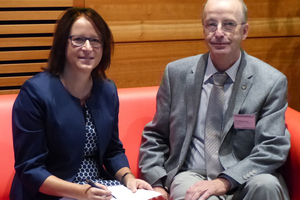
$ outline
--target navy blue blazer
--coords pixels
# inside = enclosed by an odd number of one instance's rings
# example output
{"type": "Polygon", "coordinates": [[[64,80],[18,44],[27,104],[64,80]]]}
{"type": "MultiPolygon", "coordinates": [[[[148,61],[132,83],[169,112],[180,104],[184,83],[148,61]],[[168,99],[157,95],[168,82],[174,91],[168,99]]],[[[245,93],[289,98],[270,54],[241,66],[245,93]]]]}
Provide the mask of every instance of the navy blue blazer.
{"type": "MultiPolygon", "coordinates": [[[[38,190],[48,176],[53,175],[68,181],[72,181],[78,170],[83,157],[83,151],[85,143],[85,119],[80,100],[73,96],[65,89],[58,76],[51,75],[47,72],[42,72],[25,82],[22,87],[13,107],[13,116],[12,120],[13,128],[13,136],[15,156],[15,167],[16,173],[12,184],[10,196],[11,200],[56,199],[60,198],[42,194],[38,190]]],[[[91,95],[86,102],[90,110],[97,131],[99,144],[99,150],[98,154],[101,167],[100,172],[102,177],[112,179],[116,172],[123,167],[129,167],[127,158],[118,134],[118,121],[119,103],[117,91],[115,84],[111,80],[94,79],[91,95]],[[105,169],[101,166],[104,165],[105,169]]]]}

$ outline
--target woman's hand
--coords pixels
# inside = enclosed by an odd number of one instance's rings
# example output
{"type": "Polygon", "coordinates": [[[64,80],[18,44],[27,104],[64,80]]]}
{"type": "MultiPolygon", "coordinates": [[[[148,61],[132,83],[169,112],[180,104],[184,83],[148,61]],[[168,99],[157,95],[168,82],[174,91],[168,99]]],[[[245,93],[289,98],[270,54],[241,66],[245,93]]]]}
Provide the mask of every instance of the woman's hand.
{"type": "Polygon", "coordinates": [[[112,198],[111,193],[106,186],[98,183],[95,183],[99,188],[94,187],[87,185],[88,186],[86,190],[85,191],[85,200],[101,199],[102,200],[110,200],[112,198]]]}

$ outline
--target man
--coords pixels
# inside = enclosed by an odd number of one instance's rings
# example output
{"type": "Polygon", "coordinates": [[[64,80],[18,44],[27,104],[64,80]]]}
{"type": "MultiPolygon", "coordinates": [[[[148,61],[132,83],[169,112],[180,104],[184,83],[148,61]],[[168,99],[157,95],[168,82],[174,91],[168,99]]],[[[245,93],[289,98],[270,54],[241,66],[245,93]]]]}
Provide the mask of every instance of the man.
{"type": "Polygon", "coordinates": [[[204,7],[202,20],[206,45],[209,49],[209,53],[182,59],[171,63],[167,65],[157,96],[157,109],[153,121],[146,125],[140,150],[140,159],[141,177],[147,181],[167,199],[176,200],[182,199],[189,200],[245,199],[250,200],[266,200],[289,199],[287,189],[281,177],[276,171],[286,160],[290,146],[289,134],[285,126],[284,116],[287,105],[286,97],[287,85],[286,77],[277,70],[265,63],[249,55],[241,49],[241,41],[246,39],[248,33],[247,8],[242,0],[208,0],[204,7]],[[223,83],[217,83],[218,79],[223,79],[223,83]]]}

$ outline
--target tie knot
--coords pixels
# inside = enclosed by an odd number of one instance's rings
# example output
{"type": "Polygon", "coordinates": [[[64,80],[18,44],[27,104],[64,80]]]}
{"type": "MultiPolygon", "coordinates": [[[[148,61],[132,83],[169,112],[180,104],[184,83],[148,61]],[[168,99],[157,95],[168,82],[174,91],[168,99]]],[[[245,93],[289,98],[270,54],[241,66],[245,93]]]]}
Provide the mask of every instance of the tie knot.
{"type": "Polygon", "coordinates": [[[229,76],[225,73],[222,73],[218,72],[214,74],[213,75],[213,79],[214,85],[220,86],[224,86],[225,83],[228,77],[229,76]]]}

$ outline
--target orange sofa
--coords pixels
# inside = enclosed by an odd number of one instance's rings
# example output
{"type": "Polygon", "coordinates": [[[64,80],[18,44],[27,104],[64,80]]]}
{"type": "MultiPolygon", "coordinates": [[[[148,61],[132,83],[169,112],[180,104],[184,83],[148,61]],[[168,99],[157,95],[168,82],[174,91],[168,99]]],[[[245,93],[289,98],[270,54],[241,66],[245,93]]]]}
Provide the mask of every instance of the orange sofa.
{"type": "MultiPolygon", "coordinates": [[[[145,124],[152,120],[155,112],[156,102],[155,98],[158,87],[144,87],[140,88],[127,88],[118,90],[119,94],[120,104],[119,124],[120,138],[124,145],[130,164],[133,173],[138,176],[139,172],[138,165],[138,153],[141,140],[142,131],[145,124]]],[[[11,112],[13,103],[17,95],[13,94],[14,95],[0,95],[0,175],[0,200],[9,200],[9,195],[10,187],[14,173],[14,163],[12,137],[11,126],[11,112]]],[[[300,181],[300,113],[288,107],[286,114],[286,123],[291,135],[291,141],[292,145],[289,157],[285,165],[280,169],[284,175],[290,192],[291,200],[300,200],[300,190],[297,181],[300,181]]]]}

